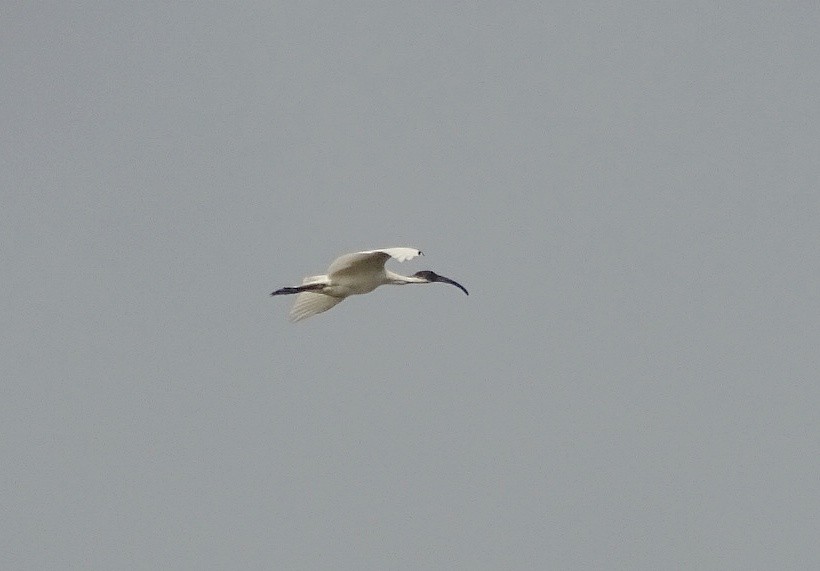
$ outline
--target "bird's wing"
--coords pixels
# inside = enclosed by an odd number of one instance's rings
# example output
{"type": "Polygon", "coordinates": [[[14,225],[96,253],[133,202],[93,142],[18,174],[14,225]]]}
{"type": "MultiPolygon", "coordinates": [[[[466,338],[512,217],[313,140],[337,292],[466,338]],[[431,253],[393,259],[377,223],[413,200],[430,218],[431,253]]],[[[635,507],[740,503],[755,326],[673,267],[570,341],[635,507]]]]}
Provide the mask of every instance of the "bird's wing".
{"type": "Polygon", "coordinates": [[[373,253],[384,253],[400,262],[403,262],[414,258],[423,254],[419,249],[404,247],[395,247],[391,248],[378,249],[362,253],[368,254],[373,253]]]}
{"type": "Polygon", "coordinates": [[[294,304],[289,314],[289,321],[296,322],[307,318],[330,309],[345,299],[314,292],[306,291],[298,294],[294,304]]]}
{"type": "Polygon", "coordinates": [[[386,261],[392,257],[398,261],[402,262],[416,257],[422,255],[421,251],[413,248],[401,247],[395,247],[365,251],[342,255],[331,264],[328,270],[328,275],[353,271],[379,271],[383,268],[386,261]]]}

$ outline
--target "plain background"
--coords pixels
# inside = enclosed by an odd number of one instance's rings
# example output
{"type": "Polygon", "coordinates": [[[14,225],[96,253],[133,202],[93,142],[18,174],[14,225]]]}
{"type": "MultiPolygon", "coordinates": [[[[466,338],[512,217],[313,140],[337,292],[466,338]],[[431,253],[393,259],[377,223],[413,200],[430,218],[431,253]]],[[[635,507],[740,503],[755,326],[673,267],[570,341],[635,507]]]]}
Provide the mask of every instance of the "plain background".
{"type": "Polygon", "coordinates": [[[820,194],[820,8],[815,2],[339,2],[106,2],[7,3],[0,19],[2,328],[0,418],[0,567],[9,569],[820,569],[820,386],[818,382],[820,194]],[[270,291],[322,271],[340,253],[384,246],[418,246],[427,256],[389,268],[409,273],[428,268],[464,283],[471,295],[443,285],[384,287],[295,326],[285,320],[292,299],[267,297],[270,291]]]}

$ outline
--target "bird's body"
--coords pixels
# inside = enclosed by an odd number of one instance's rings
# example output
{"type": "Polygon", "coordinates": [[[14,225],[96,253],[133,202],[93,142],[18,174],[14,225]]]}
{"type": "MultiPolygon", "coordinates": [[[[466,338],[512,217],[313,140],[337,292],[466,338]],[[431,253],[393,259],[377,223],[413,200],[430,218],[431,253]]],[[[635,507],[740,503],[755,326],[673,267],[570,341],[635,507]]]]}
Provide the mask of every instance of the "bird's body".
{"type": "Polygon", "coordinates": [[[458,287],[467,294],[467,290],[458,283],[429,271],[418,272],[412,276],[403,276],[386,269],[385,264],[391,257],[402,262],[424,254],[416,248],[398,247],[364,251],[342,255],[330,264],[327,274],[306,277],[300,286],[282,288],[271,293],[273,295],[298,294],[294,305],[290,313],[290,320],[295,322],[330,309],[349,296],[369,293],[381,285],[387,284],[402,285],[412,283],[427,283],[438,282],[449,283],[458,287]]]}

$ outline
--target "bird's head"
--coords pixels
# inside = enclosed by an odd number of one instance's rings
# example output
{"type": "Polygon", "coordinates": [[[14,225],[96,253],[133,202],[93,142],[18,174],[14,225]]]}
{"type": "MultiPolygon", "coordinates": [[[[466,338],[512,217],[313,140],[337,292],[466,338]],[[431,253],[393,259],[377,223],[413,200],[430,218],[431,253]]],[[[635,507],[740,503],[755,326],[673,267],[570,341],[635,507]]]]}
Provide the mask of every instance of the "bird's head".
{"type": "Polygon", "coordinates": [[[440,275],[439,275],[432,271],[426,270],[414,273],[413,277],[421,279],[431,283],[436,282],[447,283],[455,286],[462,290],[465,294],[469,295],[468,291],[460,284],[455,281],[440,275]]]}

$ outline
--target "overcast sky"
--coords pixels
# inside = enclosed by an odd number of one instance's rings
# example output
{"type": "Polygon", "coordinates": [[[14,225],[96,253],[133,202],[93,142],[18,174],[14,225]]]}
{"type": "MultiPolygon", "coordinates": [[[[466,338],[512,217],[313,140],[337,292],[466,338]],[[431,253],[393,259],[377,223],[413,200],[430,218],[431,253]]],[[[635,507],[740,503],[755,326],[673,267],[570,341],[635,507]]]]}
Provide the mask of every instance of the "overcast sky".
{"type": "Polygon", "coordinates": [[[0,19],[2,327],[0,331],[0,567],[6,569],[820,569],[820,356],[820,44],[820,7],[814,2],[564,2],[267,2],[24,2],[6,6],[0,19]],[[285,319],[293,299],[267,294],[320,272],[340,253],[389,246],[419,247],[426,256],[388,268],[409,274],[428,268],[465,284],[471,296],[445,285],[383,287],[294,326],[285,319]]]}

